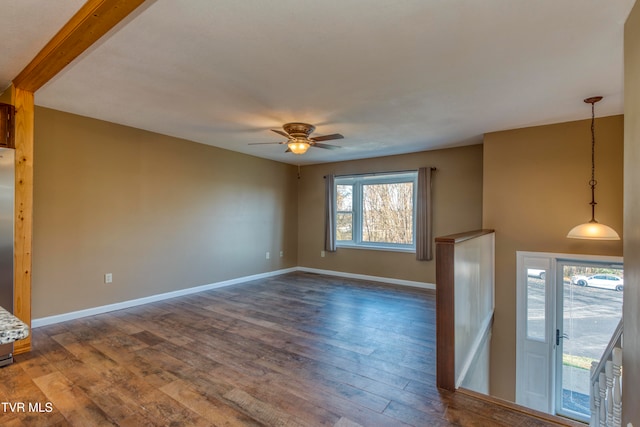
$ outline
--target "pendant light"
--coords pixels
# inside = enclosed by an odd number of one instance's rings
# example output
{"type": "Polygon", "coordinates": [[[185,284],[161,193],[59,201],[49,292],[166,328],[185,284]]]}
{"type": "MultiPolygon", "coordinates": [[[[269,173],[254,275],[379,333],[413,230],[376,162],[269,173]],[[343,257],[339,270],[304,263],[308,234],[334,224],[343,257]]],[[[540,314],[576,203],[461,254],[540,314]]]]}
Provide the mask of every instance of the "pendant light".
{"type": "Polygon", "coordinates": [[[591,220],[586,223],[578,225],[571,229],[566,237],[576,239],[601,240],[620,240],[618,233],[609,226],[599,223],[595,218],[595,208],[596,204],[595,197],[595,187],[598,183],[595,179],[595,122],[594,105],[603,98],[600,96],[585,99],[584,102],[591,104],[592,113],[591,128],[592,141],[591,148],[591,179],[589,183],[591,190],[592,199],[590,203],[591,207],[591,220]]]}

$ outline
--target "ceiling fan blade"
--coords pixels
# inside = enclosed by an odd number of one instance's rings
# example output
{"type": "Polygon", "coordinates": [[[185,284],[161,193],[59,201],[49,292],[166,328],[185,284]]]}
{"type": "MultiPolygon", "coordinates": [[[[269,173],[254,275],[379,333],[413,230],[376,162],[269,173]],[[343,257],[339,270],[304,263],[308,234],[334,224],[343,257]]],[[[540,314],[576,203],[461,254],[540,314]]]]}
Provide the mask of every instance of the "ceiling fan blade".
{"type": "Polygon", "coordinates": [[[283,131],[275,129],[272,129],[270,130],[281,135],[289,139],[291,139],[291,136],[287,133],[283,131]]]}
{"type": "Polygon", "coordinates": [[[267,142],[265,143],[248,143],[248,145],[262,145],[279,144],[283,144],[286,142],[267,142]]]}
{"type": "Polygon", "coordinates": [[[287,153],[292,152],[290,148],[286,148],[288,149],[284,152],[287,153]]]}
{"type": "Polygon", "coordinates": [[[343,147],[331,145],[319,143],[315,143],[310,146],[314,147],[326,149],[339,149],[343,147]]]}
{"type": "Polygon", "coordinates": [[[339,134],[332,134],[328,135],[313,137],[309,138],[314,141],[323,141],[339,139],[343,139],[344,137],[343,135],[339,134]]]}

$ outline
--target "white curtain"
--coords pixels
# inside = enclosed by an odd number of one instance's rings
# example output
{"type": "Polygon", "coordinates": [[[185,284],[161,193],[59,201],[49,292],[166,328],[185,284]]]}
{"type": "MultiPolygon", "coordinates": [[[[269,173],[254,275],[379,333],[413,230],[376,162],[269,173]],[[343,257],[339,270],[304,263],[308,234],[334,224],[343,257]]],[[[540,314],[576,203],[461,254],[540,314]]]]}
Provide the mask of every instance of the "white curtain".
{"type": "Polygon", "coordinates": [[[325,245],[324,249],[328,252],[336,252],[336,243],[335,224],[336,220],[335,215],[336,215],[335,202],[336,201],[335,194],[335,175],[327,175],[325,178],[325,245]]]}
{"type": "Polygon", "coordinates": [[[422,261],[433,260],[433,255],[432,242],[433,238],[432,233],[432,205],[431,198],[432,168],[419,168],[418,173],[416,227],[416,259],[422,261]]]}

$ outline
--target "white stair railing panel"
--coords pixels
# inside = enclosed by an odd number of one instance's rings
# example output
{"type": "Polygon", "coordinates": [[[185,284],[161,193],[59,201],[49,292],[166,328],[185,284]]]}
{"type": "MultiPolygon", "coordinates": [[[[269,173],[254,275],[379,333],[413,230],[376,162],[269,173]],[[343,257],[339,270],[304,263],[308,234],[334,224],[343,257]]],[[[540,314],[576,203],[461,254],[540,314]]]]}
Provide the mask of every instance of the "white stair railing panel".
{"type": "Polygon", "coordinates": [[[606,376],[604,372],[599,372],[599,387],[598,391],[600,398],[600,416],[599,414],[600,427],[607,427],[606,410],[606,376]]]}
{"type": "MultiPolygon", "coordinates": [[[[600,406],[601,404],[599,392],[599,385],[597,380],[590,386],[590,396],[591,418],[590,427],[600,427],[600,406]]],[[[597,362],[593,361],[591,370],[593,375],[597,366],[597,362]]]]}
{"type": "Polygon", "coordinates": [[[622,320],[616,329],[608,346],[602,358],[599,362],[592,362],[591,371],[590,403],[591,413],[590,427],[621,427],[622,402],[621,398],[622,394],[622,351],[621,347],[622,343],[622,320]]]}
{"type": "Polygon", "coordinates": [[[607,421],[606,426],[613,426],[613,368],[612,366],[613,364],[611,360],[608,360],[605,365],[606,386],[607,404],[607,421]]]}
{"type": "Polygon", "coordinates": [[[621,426],[622,420],[622,348],[616,347],[612,353],[613,375],[614,380],[613,383],[613,426],[621,426]]]}

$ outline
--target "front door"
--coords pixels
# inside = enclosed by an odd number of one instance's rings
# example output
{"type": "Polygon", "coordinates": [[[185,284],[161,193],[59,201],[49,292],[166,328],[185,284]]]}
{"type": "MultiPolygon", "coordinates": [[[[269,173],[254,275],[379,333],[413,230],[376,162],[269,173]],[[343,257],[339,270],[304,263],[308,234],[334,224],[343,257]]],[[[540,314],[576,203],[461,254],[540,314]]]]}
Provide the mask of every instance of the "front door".
{"type": "Polygon", "coordinates": [[[583,421],[589,421],[590,417],[589,389],[591,385],[590,378],[590,368],[593,361],[599,362],[622,316],[624,278],[623,265],[615,263],[581,263],[573,261],[558,261],[557,268],[563,283],[558,282],[557,291],[558,300],[556,354],[555,406],[557,414],[583,421]]]}
{"type": "Polygon", "coordinates": [[[516,402],[523,406],[548,413],[552,413],[553,407],[553,387],[552,383],[554,366],[552,354],[553,350],[554,298],[553,272],[555,267],[551,258],[534,254],[524,254],[518,253],[517,293],[517,323],[516,402]]]}
{"type": "Polygon", "coordinates": [[[600,359],[622,315],[622,290],[624,286],[622,258],[517,252],[517,349],[516,372],[516,402],[526,407],[587,422],[590,417],[589,401],[590,371],[591,362],[600,359]]]}

